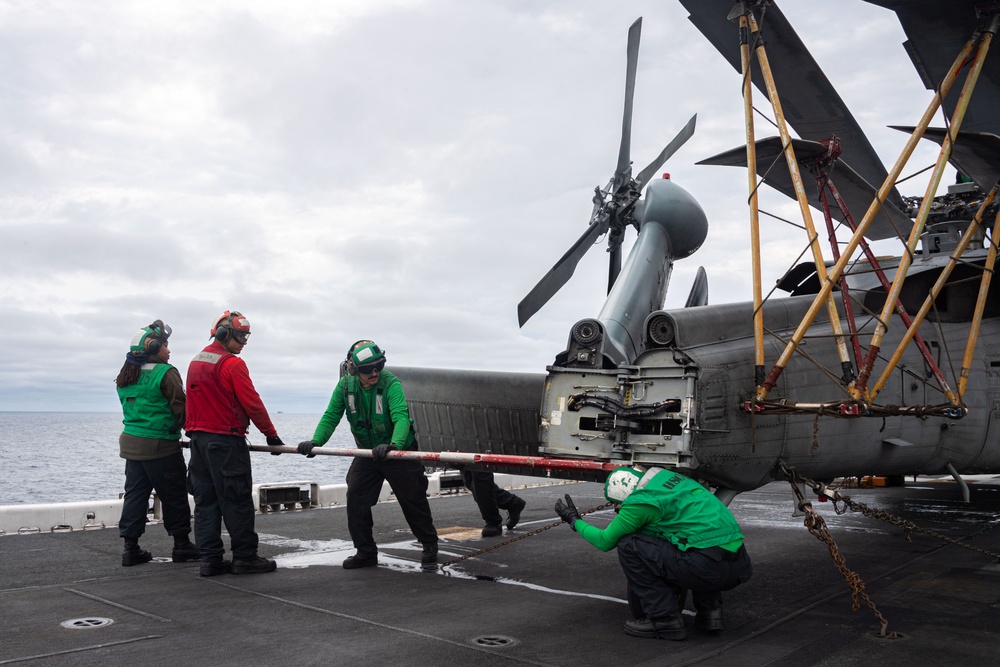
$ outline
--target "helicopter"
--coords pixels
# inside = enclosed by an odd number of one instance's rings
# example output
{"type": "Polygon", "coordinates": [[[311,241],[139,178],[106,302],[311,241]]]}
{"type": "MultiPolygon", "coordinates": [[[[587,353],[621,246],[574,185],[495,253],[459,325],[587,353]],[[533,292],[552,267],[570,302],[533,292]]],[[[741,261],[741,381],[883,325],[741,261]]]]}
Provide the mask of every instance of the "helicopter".
{"type": "Polygon", "coordinates": [[[961,475],[1000,471],[1000,288],[991,286],[1000,218],[995,200],[1000,172],[1000,119],[995,113],[1000,92],[1000,57],[988,51],[999,22],[996,5],[968,0],[869,0],[896,13],[908,38],[906,48],[930,94],[929,106],[918,124],[898,127],[911,135],[900,158],[887,170],[855,119],[773,0],[681,0],[693,23],[742,76],[747,144],[698,163],[747,168],[754,301],[709,305],[707,274],[700,268],[683,309],[662,309],[674,262],[694,255],[710,232],[707,217],[695,197],[669,179],[653,177],[696,129],[693,117],[651,163],[633,176],[631,158],[631,122],[641,18],[629,29],[623,123],[617,164],[608,184],[594,189],[592,214],[582,234],[517,306],[522,327],[571,277],[581,257],[603,236],[609,249],[608,294],[601,311],[572,325],[566,346],[543,374],[399,368],[422,450],[500,455],[482,464],[491,470],[600,481],[617,465],[657,466],[679,470],[713,485],[724,499],[796,473],[819,480],[853,476],[953,475],[967,493],[961,475]],[[806,233],[804,261],[788,268],[775,287],[789,296],[762,295],[758,190],[763,183],[797,201],[806,233]],[[942,145],[923,196],[902,196],[896,185],[911,150],[922,138],[942,145]],[[753,88],[771,105],[779,137],[756,138],[753,88]],[[896,238],[901,248],[893,257],[876,256],[869,242],[896,238]],[[937,195],[947,165],[957,168],[961,181],[937,195]],[[536,464],[546,458],[599,464],[557,469],[536,464]],[[624,259],[621,240],[632,229],[638,236],[624,259]],[[938,112],[946,119],[945,128],[929,127],[938,112]],[[820,211],[826,230],[815,223],[820,211]]]}

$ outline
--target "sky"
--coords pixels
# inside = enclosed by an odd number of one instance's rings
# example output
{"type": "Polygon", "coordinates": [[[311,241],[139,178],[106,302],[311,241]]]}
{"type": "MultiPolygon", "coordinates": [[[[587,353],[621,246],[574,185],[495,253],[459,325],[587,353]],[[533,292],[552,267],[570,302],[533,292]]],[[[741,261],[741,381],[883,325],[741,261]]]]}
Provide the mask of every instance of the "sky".
{"type": "MultiPolygon", "coordinates": [[[[711,228],[702,249],[675,265],[665,307],[682,307],[698,266],[708,271],[710,304],[751,299],[745,171],[694,163],[744,143],[740,77],[690,23],[680,2],[653,0],[611,3],[594,0],[461,0],[80,2],[0,2],[0,411],[117,411],[114,381],[135,330],[158,318],[172,326],[171,360],[183,373],[223,310],[244,312],[254,332],[242,355],[270,411],[322,412],[348,345],[360,338],[373,338],[386,350],[389,365],[541,372],[564,347],[574,322],[599,314],[606,289],[606,245],[593,247],[566,286],[521,329],[515,306],[589,223],[594,186],[605,185],[615,169],[621,130],[627,32],[634,19],[643,16],[632,130],[632,158],[638,173],[696,113],[696,135],[662,168],[704,206],[711,228]]],[[[907,138],[886,125],[915,123],[929,101],[900,45],[905,38],[893,13],[858,0],[819,4],[812,0],[778,2],[889,165],[907,138]]],[[[805,245],[802,232],[772,220],[763,227],[764,285],[783,274],[805,245]]],[[[795,212],[795,204],[775,195],[761,207],[795,212]]],[[[923,167],[937,154],[927,147],[914,158],[923,167]]]]}

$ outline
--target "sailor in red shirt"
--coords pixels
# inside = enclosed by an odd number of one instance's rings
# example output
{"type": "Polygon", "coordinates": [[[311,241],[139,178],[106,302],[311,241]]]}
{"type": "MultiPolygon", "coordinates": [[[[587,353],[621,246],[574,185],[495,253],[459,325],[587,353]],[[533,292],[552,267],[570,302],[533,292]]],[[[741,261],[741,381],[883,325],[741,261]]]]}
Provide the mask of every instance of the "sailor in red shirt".
{"type": "Polygon", "coordinates": [[[191,444],[189,482],[195,501],[195,536],[201,550],[201,576],[212,576],[229,572],[236,574],[269,572],[276,569],[276,562],[257,555],[258,536],[254,529],[255,513],[252,497],[252,481],[250,457],[245,438],[250,421],[265,435],[268,446],[278,447],[283,445],[251,380],[246,364],[238,356],[247,342],[250,331],[249,321],[239,311],[226,311],[216,322],[211,332],[213,342],[201,351],[190,363],[187,376],[187,410],[185,428],[191,444]],[[221,535],[222,521],[231,537],[232,562],[223,560],[225,550],[221,535]]]}

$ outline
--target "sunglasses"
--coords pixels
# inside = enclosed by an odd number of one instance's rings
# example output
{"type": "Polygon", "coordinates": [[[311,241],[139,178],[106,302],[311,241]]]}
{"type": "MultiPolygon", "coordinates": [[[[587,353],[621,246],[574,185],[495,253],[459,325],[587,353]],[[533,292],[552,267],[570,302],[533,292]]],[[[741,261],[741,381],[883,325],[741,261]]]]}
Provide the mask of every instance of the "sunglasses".
{"type": "Polygon", "coordinates": [[[375,363],[357,366],[357,370],[359,374],[368,375],[379,372],[383,369],[385,364],[383,360],[375,363]]]}

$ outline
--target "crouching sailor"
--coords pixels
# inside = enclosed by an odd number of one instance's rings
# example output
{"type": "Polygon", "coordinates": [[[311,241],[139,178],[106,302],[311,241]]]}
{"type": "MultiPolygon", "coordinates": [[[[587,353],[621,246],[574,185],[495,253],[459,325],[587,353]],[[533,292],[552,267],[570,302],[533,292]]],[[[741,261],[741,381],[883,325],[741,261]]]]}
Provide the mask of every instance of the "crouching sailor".
{"type": "Polygon", "coordinates": [[[136,332],[116,381],[117,391],[123,410],[123,431],[119,440],[121,457],[126,459],[124,496],[119,531],[125,543],[121,565],[131,566],[148,562],[153,558],[150,552],[142,549],[137,542],[145,530],[150,493],[155,489],[162,506],[164,528],[174,539],[172,561],[181,562],[200,559],[200,550],[188,539],[191,532],[191,514],[185,479],[186,467],[179,441],[185,418],[185,394],[178,369],[168,363],[170,353],[168,339],[172,330],[159,319],[136,332]]]}
{"type": "Polygon", "coordinates": [[[690,588],[697,612],[695,626],[707,632],[720,632],[723,626],[721,593],[749,580],[752,574],[751,561],[743,545],[744,536],[730,510],[703,485],[677,472],[653,467],[645,472],[625,466],[614,470],[605,483],[605,498],[616,505],[618,514],[605,530],[599,529],[582,520],[570,496],[556,502],[555,512],[586,540],[604,552],[617,547],[620,564],[629,584],[631,598],[638,601],[642,616],[625,623],[625,633],[636,637],[682,640],[687,636],[681,611],[690,588]]]}

